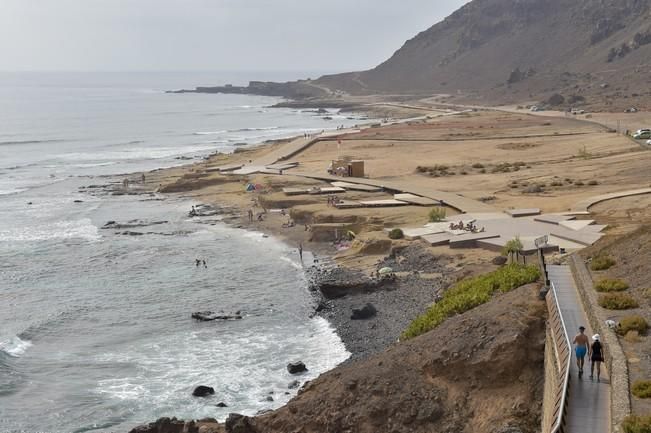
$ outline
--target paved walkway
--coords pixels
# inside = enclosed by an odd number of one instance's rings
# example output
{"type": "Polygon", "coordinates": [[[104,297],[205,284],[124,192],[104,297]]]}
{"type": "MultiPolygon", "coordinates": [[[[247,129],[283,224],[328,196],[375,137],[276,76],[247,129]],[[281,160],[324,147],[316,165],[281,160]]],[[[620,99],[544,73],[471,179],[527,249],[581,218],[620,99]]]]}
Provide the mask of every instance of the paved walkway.
{"type": "Polygon", "coordinates": [[[646,194],[651,194],[651,188],[644,188],[638,189],[625,191],[606,194],[595,196],[582,200],[574,205],[573,212],[589,212],[590,207],[601,202],[614,199],[627,197],[646,194]]]}
{"type": "Polygon", "coordinates": [[[489,213],[500,212],[495,208],[480,201],[449,192],[440,191],[427,187],[415,185],[411,182],[399,179],[393,180],[358,178],[348,177],[344,178],[325,174],[316,174],[292,170],[290,174],[319,180],[330,181],[340,181],[344,180],[349,183],[353,183],[380,187],[404,193],[409,193],[442,202],[446,205],[465,213],[489,213]]]}
{"type": "MultiPolygon", "coordinates": [[[[589,379],[590,364],[586,361],[583,378],[579,380],[575,357],[573,355],[570,371],[568,406],[565,431],[571,433],[609,433],[611,424],[610,417],[610,382],[602,363],[602,376],[600,384],[589,379]]],[[[569,266],[548,266],[550,280],[555,286],[561,311],[571,342],[578,331],[578,326],[585,326],[587,335],[592,337],[593,333],[582,305],[569,266]]]]}

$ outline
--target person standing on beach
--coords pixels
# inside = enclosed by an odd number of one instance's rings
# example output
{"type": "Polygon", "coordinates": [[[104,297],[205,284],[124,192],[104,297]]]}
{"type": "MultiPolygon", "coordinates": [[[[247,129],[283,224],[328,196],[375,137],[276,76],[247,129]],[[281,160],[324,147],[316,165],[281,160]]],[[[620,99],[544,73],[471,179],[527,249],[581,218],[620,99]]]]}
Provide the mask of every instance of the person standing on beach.
{"type": "Polygon", "coordinates": [[[196,258],[198,259],[195,259],[195,266],[198,267],[199,267],[201,263],[200,259],[196,258]]]}
{"type": "Polygon", "coordinates": [[[576,359],[579,370],[579,377],[581,377],[583,373],[584,359],[589,348],[589,344],[588,337],[584,334],[585,330],[585,327],[581,326],[579,328],[579,334],[576,335],[573,342],[576,345],[575,350],[576,359]]]}
{"type": "Polygon", "coordinates": [[[206,260],[204,259],[202,259],[202,261],[204,268],[208,269],[207,268],[206,260]]]}
{"type": "Polygon", "coordinates": [[[299,243],[299,249],[298,247],[299,256],[302,263],[303,260],[303,247],[302,243],[303,242],[299,243]]]}
{"type": "Polygon", "coordinates": [[[594,368],[596,363],[597,377],[598,383],[600,379],[600,366],[604,359],[604,354],[603,347],[601,343],[599,334],[595,334],[592,338],[593,339],[593,343],[590,349],[591,368],[591,372],[590,379],[593,379],[594,373],[594,368]]]}

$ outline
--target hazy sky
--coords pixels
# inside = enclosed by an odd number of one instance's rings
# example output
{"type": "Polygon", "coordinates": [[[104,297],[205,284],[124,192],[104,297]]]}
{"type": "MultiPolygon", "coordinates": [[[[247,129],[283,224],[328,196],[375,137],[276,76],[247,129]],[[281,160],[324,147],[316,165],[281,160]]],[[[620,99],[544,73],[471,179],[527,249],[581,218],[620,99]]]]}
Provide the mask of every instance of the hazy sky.
{"type": "Polygon", "coordinates": [[[364,69],[374,66],[391,55],[406,40],[448,15],[468,0],[0,0],[0,70],[134,71],[139,70],[299,70],[336,71],[364,69]]]}

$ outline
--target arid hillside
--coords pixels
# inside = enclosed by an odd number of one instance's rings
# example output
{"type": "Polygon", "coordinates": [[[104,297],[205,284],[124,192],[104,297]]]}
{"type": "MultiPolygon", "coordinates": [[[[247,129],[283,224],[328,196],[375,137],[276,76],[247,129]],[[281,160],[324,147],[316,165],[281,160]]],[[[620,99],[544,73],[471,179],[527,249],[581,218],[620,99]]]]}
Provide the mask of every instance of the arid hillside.
{"type": "Polygon", "coordinates": [[[355,94],[388,93],[439,94],[463,95],[470,101],[490,100],[511,101],[542,100],[555,93],[561,93],[569,104],[612,104],[626,106],[647,105],[651,76],[648,60],[651,56],[651,0],[474,0],[445,19],[408,41],[388,60],[369,71],[326,76],[316,82],[321,85],[355,94]]]}

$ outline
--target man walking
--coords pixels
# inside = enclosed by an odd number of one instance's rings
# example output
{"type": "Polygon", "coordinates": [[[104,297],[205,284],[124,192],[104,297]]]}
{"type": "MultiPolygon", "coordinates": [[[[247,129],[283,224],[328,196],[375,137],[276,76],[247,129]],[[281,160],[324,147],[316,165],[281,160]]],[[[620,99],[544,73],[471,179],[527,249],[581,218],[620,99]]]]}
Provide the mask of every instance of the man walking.
{"type": "Polygon", "coordinates": [[[589,342],[588,337],[584,334],[585,330],[585,327],[581,326],[579,328],[579,334],[576,335],[574,339],[573,344],[575,344],[575,352],[577,363],[579,370],[579,377],[582,377],[583,374],[584,360],[589,348],[589,342]]]}

